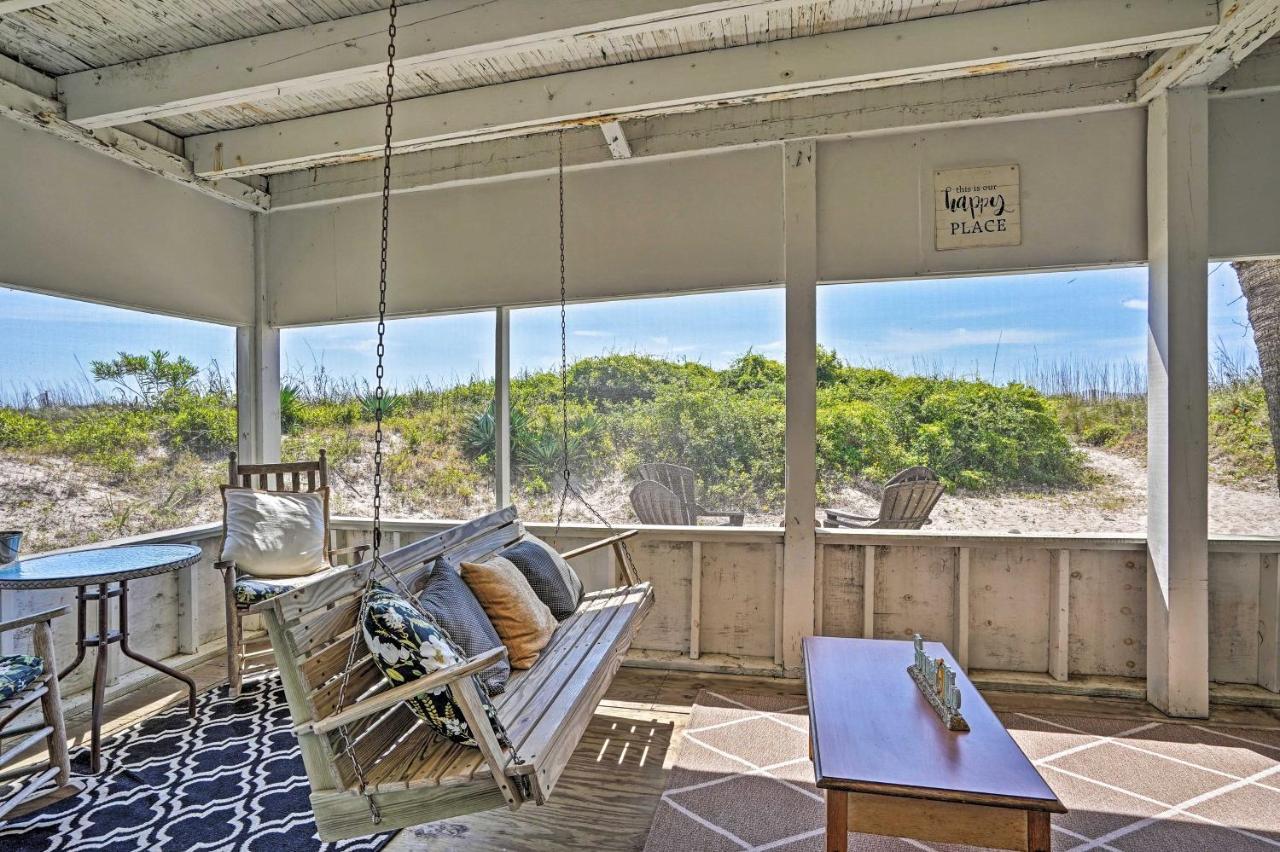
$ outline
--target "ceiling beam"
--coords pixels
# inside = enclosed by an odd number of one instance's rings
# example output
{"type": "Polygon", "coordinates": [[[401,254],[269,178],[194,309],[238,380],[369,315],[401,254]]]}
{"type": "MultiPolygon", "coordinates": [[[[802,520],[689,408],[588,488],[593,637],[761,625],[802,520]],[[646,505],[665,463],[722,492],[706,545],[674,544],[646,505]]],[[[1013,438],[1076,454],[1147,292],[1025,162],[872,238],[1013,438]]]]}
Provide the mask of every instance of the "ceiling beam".
{"type": "MultiPolygon", "coordinates": [[[[1166,0],[1118,5],[1112,0],[1043,0],[1033,3],[808,37],[584,70],[403,101],[396,105],[394,147],[401,152],[591,123],[850,90],[1100,60],[1200,41],[1217,24],[1217,5],[1209,0],[1166,0]]],[[[373,156],[382,150],[376,129],[382,125],[383,107],[374,106],[189,137],[186,148],[201,176],[225,176],[282,171],[373,156]]]]}
{"type": "MultiPolygon", "coordinates": [[[[386,13],[380,11],[59,77],[59,85],[71,121],[86,127],[108,126],[193,112],[318,89],[365,83],[382,84],[386,63],[386,13]]],[[[727,13],[767,10],[784,12],[813,0],[720,0],[691,4],[689,0],[435,0],[403,6],[398,12],[396,68],[401,74],[430,73],[433,65],[461,61],[483,62],[507,53],[557,55],[572,41],[597,54],[604,39],[678,20],[685,26],[724,18],[727,13]]]]}
{"type": "MultiPolygon", "coordinates": [[[[626,129],[633,160],[684,156],[773,144],[789,139],[834,139],[925,130],[983,122],[1004,121],[1136,107],[1135,80],[1146,66],[1144,58],[1127,58],[1076,66],[1041,69],[819,96],[790,102],[783,111],[770,102],[630,120],[626,129]]],[[[551,134],[494,139],[469,145],[433,148],[392,159],[393,194],[555,173],[559,161],[558,139],[551,134]]],[[[370,160],[276,175],[271,180],[273,211],[376,197],[382,189],[382,162],[370,160]]],[[[597,127],[568,128],[563,136],[566,168],[622,167],[597,127]]]]}
{"type": "Polygon", "coordinates": [[[601,124],[601,129],[612,156],[615,159],[628,159],[632,157],[633,153],[622,126],[620,122],[612,121],[601,124]]]}
{"type": "Polygon", "coordinates": [[[0,16],[39,7],[52,5],[59,0],[0,0],[0,16]]]}
{"type": "Polygon", "coordinates": [[[1223,0],[1220,23],[1200,42],[1171,49],[1158,56],[1139,82],[1139,98],[1145,104],[1172,88],[1203,86],[1212,83],[1237,66],[1253,51],[1280,32],[1280,0],[1223,0]]]}
{"type": "Polygon", "coordinates": [[[269,209],[270,199],[266,193],[233,179],[207,180],[196,176],[191,162],[159,145],[114,128],[88,130],[65,121],[62,103],[26,89],[0,77],[0,116],[125,163],[242,209],[259,212],[269,209]]]}

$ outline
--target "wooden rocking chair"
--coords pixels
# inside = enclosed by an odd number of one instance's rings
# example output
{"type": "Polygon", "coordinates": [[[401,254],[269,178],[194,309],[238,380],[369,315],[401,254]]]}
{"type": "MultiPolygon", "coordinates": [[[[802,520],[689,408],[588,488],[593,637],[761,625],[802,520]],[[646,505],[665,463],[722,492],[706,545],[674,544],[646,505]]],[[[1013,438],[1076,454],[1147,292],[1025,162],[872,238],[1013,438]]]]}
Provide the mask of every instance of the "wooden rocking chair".
{"type": "MultiPolygon", "coordinates": [[[[506,652],[502,647],[410,683],[389,687],[359,638],[353,667],[346,668],[371,562],[313,578],[285,593],[249,608],[265,618],[311,787],[311,802],[321,838],[330,841],[397,829],[506,805],[514,811],[527,802],[546,803],[655,599],[650,585],[639,581],[621,543],[633,530],[563,554],[567,559],[612,545],[628,585],[589,594],[575,613],[563,621],[533,668],[513,673],[505,692],[493,700],[513,747],[505,750],[492,733],[471,675],[491,665],[506,652]],[[480,745],[476,748],[460,746],[438,736],[403,703],[406,699],[449,685],[480,745]],[[355,745],[349,758],[340,728],[355,745]]],[[[408,590],[417,593],[441,555],[456,561],[478,561],[522,539],[525,531],[512,506],[382,555],[384,564],[408,590]]]]}
{"type": "Polygon", "coordinates": [[[925,466],[914,466],[901,471],[889,480],[884,487],[879,514],[875,517],[862,516],[838,510],[825,509],[826,518],[822,526],[831,528],[896,529],[920,529],[930,522],[929,517],[944,491],[935,472],[925,466]]]}
{"type": "MultiPolygon", "coordinates": [[[[313,492],[328,486],[326,450],[321,449],[318,460],[288,463],[239,465],[235,451],[229,454],[229,483],[232,487],[253,488],[274,493],[294,493],[313,492]]],[[[270,649],[247,650],[243,638],[243,616],[250,605],[237,597],[237,580],[244,578],[232,561],[218,561],[214,566],[222,573],[225,599],[228,683],[231,696],[240,694],[245,668],[271,655],[270,649]]],[[[301,580],[267,580],[256,584],[254,590],[259,597],[279,593],[301,580]]],[[[348,548],[327,550],[329,565],[337,565],[340,556],[348,553],[354,562],[362,561],[368,550],[368,544],[348,548]]],[[[329,509],[326,501],[324,512],[325,543],[329,543],[329,509]]]]}

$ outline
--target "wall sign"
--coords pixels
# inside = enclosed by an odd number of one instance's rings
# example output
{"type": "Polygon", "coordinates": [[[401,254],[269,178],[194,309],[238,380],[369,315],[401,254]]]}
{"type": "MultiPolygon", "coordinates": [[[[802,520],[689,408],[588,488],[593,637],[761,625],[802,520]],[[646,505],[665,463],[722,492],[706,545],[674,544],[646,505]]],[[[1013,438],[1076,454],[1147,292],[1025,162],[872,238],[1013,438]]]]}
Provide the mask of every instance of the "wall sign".
{"type": "Polygon", "coordinates": [[[937,251],[989,246],[1013,246],[1021,244],[1020,207],[1020,167],[1016,165],[934,171],[935,222],[935,244],[937,251]]]}

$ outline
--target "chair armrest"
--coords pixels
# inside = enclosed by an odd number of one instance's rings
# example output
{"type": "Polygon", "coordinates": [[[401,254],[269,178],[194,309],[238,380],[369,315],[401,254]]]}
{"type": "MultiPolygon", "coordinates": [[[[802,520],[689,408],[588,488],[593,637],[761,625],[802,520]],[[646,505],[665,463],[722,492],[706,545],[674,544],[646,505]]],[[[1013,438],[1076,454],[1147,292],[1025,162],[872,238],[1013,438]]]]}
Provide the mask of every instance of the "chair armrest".
{"type": "Polygon", "coordinates": [[[561,554],[561,558],[570,559],[603,548],[624,540],[638,534],[638,530],[628,530],[623,532],[561,554]]]}
{"type": "Polygon", "coordinates": [[[423,693],[452,683],[486,668],[504,658],[508,652],[504,646],[499,646],[456,665],[439,670],[427,676],[376,694],[365,699],[358,700],[341,711],[323,719],[298,725],[296,731],[323,734],[371,715],[391,708],[403,701],[414,698],[423,693]]]}
{"type": "Polygon", "coordinates": [[[213,567],[221,571],[224,571],[235,568],[235,562],[230,560],[220,560],[214,563],[213,567]]]}
{"type": "Polygon", "coordinates": [[[740,511],[736,511],[709,509],[699,506],[696,511],[697,517],[709,517],[714,518],[723,517],[727,519],[729,526],[740,526],[743,524],[745,513],[740,511]]]}
{"type": "Polygon", "coordinates": [[[69,607],[63,606],[18,617],[0,623],[0,633],[6,632],[42,622],[48,622],[69,612],[69,607]]]}
{"type": "Polygon", "coordinates": [[[878,520],[878,517],[868,516],[862,516],[839,510],[826,509],[824,511],[828,518],[835,520],[872,521],[878,520]]]}

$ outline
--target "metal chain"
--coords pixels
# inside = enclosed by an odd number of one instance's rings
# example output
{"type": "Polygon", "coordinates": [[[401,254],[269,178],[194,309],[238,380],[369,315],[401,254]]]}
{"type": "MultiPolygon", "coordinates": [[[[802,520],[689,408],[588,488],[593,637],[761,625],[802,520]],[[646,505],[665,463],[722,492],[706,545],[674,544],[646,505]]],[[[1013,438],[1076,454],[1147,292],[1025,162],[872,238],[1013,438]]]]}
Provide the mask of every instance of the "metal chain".
{"type": "MultiPolygon", "coordinates": [[[[376,364],[373,500],[372,563],[366,575],[365,584],[349,647],[337,701],[337,708],[344,708],[347,688],[359,645],[376,569],[381,565],[381,496],[383,457],[383,424],[385,392],[385,347],[389,237],[389,215],[391,192],[391,168],[395,83],[395,65],[398,0],[390,0],[388,12],[383,161],[383,171],[376,364]]],[[[343,752],[352,765],[361,795],[365,795],[367,784],[363,771],[354,751],[354,744],[346,725],[337,729],[343,752]]],[[[372,822],[377,825],[381,820],[380,811],[371,797],[366,796],[372,822]]]]}
{"type": "Polygon", "coordinates": [[[567,279],[566,248],[565,184],[564,129],[557,131],[558,161],[559,255],[560,289],[559,293],[560,323],[560,361],[562,436],[562,468],[563,487],[560,498],[555,532],[558,537],[563,520],[568,495],[572,489],[569,449],[568,377],[567,336],[567,279]]]}

